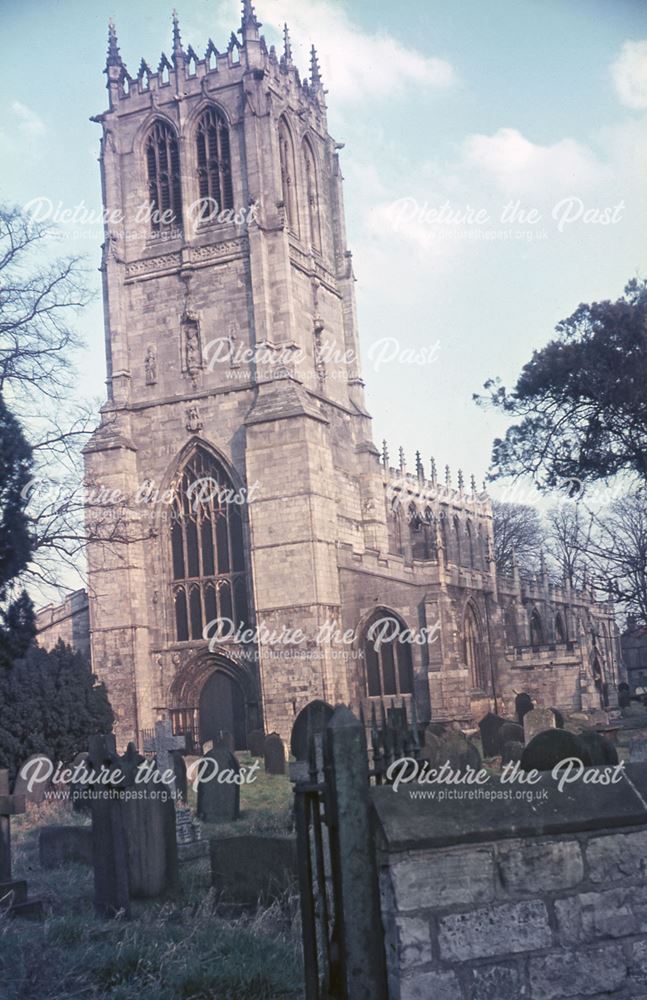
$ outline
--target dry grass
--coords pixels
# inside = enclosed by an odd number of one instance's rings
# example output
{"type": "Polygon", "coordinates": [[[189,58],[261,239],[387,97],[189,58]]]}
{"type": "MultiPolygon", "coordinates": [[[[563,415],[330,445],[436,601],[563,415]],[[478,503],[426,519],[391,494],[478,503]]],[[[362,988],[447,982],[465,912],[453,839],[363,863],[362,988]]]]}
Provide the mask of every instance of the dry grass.
{"type": "MultiPolygon", "coordinates": [[[[181,866],[181,887],[164,901],[134,904],[132,920],[103,921],[95,917],[92,904],[93,882],[90,868],[71,864],[54,871],[41,871],[38,860],[38,830],[44,825],[88,822],[62,803],[45,803],[12,821],[14,876],[27,878],[31,896],[39,896],[45,902],[46,918],[41,924],[0,917],[0,997],[4,1000],[265,1000],[296,1000],[303,997],[298,899],[288,896],[266,909],[230,918],[231,909],[222,907],[211,888],[208,859],[181,866]]],[[[288,832],[291,825],[291,787],[287,779],[269,776],[260,771],[257,783],[242,788],[240,823],[205,827],[205,836],[255,832],[288,832]]]]}

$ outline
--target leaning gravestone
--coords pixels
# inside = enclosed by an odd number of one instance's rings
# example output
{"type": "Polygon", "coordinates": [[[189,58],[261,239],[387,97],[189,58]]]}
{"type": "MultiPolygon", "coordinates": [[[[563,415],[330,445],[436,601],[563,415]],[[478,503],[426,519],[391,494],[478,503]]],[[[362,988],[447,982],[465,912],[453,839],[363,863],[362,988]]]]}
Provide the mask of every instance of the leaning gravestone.
{"type": "Polygon", "coordinates": [[[285,749],[279,733],[273,732],[266,737],[264,747],[265,769],[266,773],[274,775],[284,775],[286,770],[285,749]]]}
{"type": "Polygon", "coordinates": [[[524,744],[519,742],[512,741],[505,744],[502,751],[502,766],[512,762],[520,761],[524,751],[524,744]]]}
{"type": "Polygon", "coordinates": [[[534,710],[534,703],[530,695],[524,692],[517,695],[515,699],[515,711],[519,724],[523,724],[524,716],[530,711],[534,710]]]}
{"type": "Polygon", "coordinates": [[[216,746],[200,760],[213,763],[205,765],[203,776],[198,785],[197,813],[200,819],[207,823],[223,823],[238,820],[240,813],[240,785],[233,780],[239,775],[240,768],[236,757],[224,746],[216,746]]]}
{"type": "MultiPolygon", "coordinates": [[[[29,775],[34,773],[32,769],[28,769],[28,765],[33,761],[41,760],[48,765],[53,764],[45,754],[33,754],[22,764],[16,777],[13,790],[13,794],[19,796],[24,796],[26,803],[30,803],[34,805],[40,805],[45,799],[47,793],[51,786],[51,782],[48,780],[32,782],[31,790],[29,787],[29,775]]],[[[45,773],[45,764],[43,767],[43,773],[45,773]]]]}
{"type": "Polygon", "coordinates": [[[290,740],[290,747],[292,755],[299,761],[308,760],[310,737],[322,734],[334,714],[334,709],[329,704],[322,700],[314,700],[304,707],[297,716],[292,728],[290,740]]]}
{"type": "Polygon", "coordinates": [[[556,722],[555,715],[552,709],[548,708],[536,708],[526,713],[523,719],[524,741],[527,744],[539,733],[547,730],[556,728],[556,722]]]}
{"type": "Polygon", "coordinates": [[[566,730],[553,729],[537,734],[525,748],[521,760],[521,769],[527,772],[534,769],[540,771],[550,771],[560,762],[569,758],[579,759],[586,768],[592,766],[591,754],[585,745],[580,741],[576,735],[566,730]]]}
{"type": "Polygon", "coordinates": [[[488,758],[498,756],[500,752],[499,734],[501,727],[505,724],[505,720],[493,713],[488,712],[479,723],[479,727],[484,757],[488,758]]]}
{"type": "Polygon", "coordinates": [[[262,730],[253,730],[249,732],[247,739],[249,753],[255,757],[262,757],[264,748],[265,734],[262,730]]]}

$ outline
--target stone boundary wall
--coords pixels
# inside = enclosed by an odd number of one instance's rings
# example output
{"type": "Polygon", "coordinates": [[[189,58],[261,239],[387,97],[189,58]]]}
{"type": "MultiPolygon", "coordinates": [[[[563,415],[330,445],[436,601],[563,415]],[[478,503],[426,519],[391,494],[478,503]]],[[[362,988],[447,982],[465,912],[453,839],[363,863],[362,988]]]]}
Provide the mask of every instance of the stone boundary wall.
{"type": "Polygon", "coordinates": [[[578,789],[573,799],[560,802],[569,812],[558,818],[555,795],[539,807],[496,802],[479,817],[476,809],[445,808],[431,802],[415,804],[383,786],[373,798],[377,814],[377,843],[381,901],[389,980],[389,1000],[600,1000],[604,997],[647,999],[647,820],[644,791],[629,779],[608,798],[603,789],[578,789]]]}

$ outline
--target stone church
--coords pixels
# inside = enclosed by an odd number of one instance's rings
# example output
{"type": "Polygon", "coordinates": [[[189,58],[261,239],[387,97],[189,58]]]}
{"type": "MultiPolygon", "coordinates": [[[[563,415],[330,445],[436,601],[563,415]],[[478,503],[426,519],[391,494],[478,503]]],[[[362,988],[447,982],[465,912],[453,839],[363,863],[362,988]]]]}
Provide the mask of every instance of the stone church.
{"type": "Polygon", "coordinates": [[[542,704],[568,709],[597,708],[613,695],[618,678],[617,634],[610,605],[594,603],[593,595],[551,585],[545,571],[533,579],[498,576],[493,561],[492,506],[485,492],[420,460],[408,471],[403,453],[394,464],[373,442],[360,365],[352,259],[346,240],[339,144],[328,134],[325,92],[314,47],[307,79],[294,66],[287,27],[282,54],[267,46],[250,0],[244,0],[241,25],[222,52],[209,40],[203,58],[184,44],[174,15],[171,53],[153,70],[143,59],[135,77],[125,67],[111,23],[106,69],[109,109],[95,118],[102,128],[100,160],[105,219],[102,265],[108,391],[98,428],[85,449],[88,491],[88,590],[40,613],[41,641],[50,645],[59,635],[83,647],[89,634],[94,671],[107,683],[120,741],[137,740],[162,717],[202,742],[227,729],[242,749],[251,729],[276,730],[286,739],[298,712],[313,699],[358,707],[415,701],[418,719],[454,719],[470,725],[491,708],[512,711],[515,692],[527,691],[542,704]]]}

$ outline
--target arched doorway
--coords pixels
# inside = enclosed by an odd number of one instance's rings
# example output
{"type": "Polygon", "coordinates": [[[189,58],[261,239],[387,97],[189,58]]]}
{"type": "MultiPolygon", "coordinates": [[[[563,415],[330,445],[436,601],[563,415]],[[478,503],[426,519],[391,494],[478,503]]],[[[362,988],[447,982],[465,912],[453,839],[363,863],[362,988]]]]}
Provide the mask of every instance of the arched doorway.
{"type": "Polygon", "coordinates": [[[247,749],[247,728],[245,695],[241,686],[231,675],[222,670],[217,669],[209,677],[202,688],[199,700],[199,720],[200,740],[203,745],[208,740],[217,741],[223,731],[233,735],[235,750],[247,749]]]}

